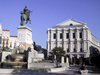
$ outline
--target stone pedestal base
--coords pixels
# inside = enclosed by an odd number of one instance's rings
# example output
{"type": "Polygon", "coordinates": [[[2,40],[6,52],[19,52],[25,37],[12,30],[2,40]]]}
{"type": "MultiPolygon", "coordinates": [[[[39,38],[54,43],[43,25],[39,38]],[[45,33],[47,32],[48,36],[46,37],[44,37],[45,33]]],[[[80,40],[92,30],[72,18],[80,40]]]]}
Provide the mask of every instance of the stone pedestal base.
{"type": "Polygon", "coordinates": [[[18,40],[19,44],[23,45],[25,47],[26,51],[28,47],[32,46],[33,41],[32,40],[32,34],[33,30],[26,26],[20,26],[16,29],[18,29],[18,40]]]}
{"type": "Polygon", "coordinates": [[[19,43],[25,47],[25,50],[29,49],[27,48],[33,45],[32,44],[24,43],[19,43]]]}

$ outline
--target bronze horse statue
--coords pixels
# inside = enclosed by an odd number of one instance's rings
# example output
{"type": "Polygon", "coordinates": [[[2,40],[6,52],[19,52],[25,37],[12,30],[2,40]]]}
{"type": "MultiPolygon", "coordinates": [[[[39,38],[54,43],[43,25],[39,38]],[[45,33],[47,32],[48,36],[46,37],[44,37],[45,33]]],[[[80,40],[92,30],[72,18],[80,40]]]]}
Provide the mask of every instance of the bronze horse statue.
{"type": "Polygon", "coordinates": [[[20,12],[21,16],[21,21],[20,25],[23,26],[23,25],[28,23],[29,20],[30,22],[31,25],[30,15],[30,12],[33,12],[31,11],[27,11],[25,14],[24,11],[22,11],[20,12]]]}

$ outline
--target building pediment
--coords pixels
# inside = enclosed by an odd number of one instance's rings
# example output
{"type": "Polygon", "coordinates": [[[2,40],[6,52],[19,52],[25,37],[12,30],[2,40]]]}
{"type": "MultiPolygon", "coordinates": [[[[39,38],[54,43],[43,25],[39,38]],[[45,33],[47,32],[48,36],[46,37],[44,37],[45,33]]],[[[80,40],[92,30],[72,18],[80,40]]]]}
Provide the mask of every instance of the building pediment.
{"type": "Polygon", "coordinates": [[[82,25],[87,25],[87,24],[73,19],[68,19],[70,20],[67,20],[61,23],[56,25],[57,26],[69,26],[82,25]]]}

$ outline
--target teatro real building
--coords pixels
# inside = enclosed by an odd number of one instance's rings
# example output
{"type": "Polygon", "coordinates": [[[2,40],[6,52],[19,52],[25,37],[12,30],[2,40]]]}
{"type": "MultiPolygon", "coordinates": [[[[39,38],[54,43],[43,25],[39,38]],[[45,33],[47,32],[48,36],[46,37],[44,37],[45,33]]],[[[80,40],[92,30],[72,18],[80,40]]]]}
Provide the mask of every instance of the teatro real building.
{"type": "Polygon", "coordinates": [[[66,56],[67,54],[70,58],[74,57],[78,58],[82,57],[85,58],[90,57],[90,54],[92,54],[96,51],[99,51],[100,50],[99,43],[99,42],[96,37],[92,34],[90,29],[88,28],[87,24],[73,19],[70,19],[68,20],[56,25],[56,26],[53,27],[48,29],[47,31],[48,37],[47,41],[47,45],[48,55],[49,53],[53,48],[58,47],[62,47],[66,52],[66,56]]]}

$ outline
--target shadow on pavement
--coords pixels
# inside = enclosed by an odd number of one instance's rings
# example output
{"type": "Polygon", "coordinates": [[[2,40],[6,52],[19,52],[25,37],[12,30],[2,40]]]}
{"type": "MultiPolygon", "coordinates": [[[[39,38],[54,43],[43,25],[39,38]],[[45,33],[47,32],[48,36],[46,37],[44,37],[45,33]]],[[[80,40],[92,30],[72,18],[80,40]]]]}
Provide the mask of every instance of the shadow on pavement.
{"type": "Polygon", "coordinates": [[[27,70],[23,69],[25,70],[20,69],[17,69],[13,70],[13,72],[9,75],[34,75],[32,74],[37,75],[67,75],[65,74],[53,73],[48,73],[47,69],[30,69],[28,70],[26,69],[27,70]]]}

